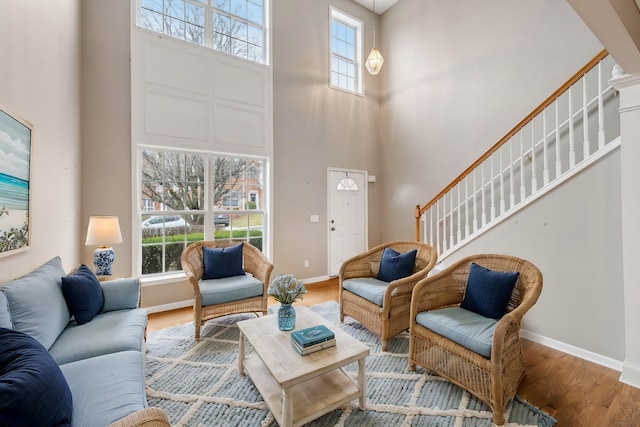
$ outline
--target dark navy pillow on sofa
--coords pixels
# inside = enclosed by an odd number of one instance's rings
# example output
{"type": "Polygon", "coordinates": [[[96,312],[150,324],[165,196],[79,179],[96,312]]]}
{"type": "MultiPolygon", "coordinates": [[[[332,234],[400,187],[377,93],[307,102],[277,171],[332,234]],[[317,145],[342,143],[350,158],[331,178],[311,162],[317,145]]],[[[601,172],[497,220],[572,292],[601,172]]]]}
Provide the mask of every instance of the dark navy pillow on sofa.
{"type": "Polygon", "coordinates": [[[401,254],[391,248],[388,247],[383,250],[377,279],[382,281],[389,282],[406,277],[410,276],[413,272],[417,250],[415,249],[401,254]]]}
{"type": "Polygon", "coordinates": [[[203,245],[203,262],[204,270],[202,280],[214,279],[218,279],[246,274],[243,268],[243,242],[238,245],[222,248],[210,248],[203,245]]]}
{"type": "Polygon", "coordinates": [[[499,319],[506,314],[509,301],[520,272],[500,272],[491,270],[472,262],[470,267],[465,294],[461,307],[465,309],[490,318],[499,319]]]}
{"type": "Polygon", "coordinates": [[[41,426],[70,426],[72,418],[72,396],[68,385],[60,369],[48,352],[38,341],[26,334],[8,329],[0,328],[0,397],[0,426],[24,427],[41,426]]]}
{"type": "Polygon", "coordinates": [[[104,295],[99,281],[93,272],[83,263],[74,274],[62,277],[62,291],[69,310],[70,314],[74,316],[77,323],[82,324],[89,322],[101,311],[104,305],[104,295]]]}

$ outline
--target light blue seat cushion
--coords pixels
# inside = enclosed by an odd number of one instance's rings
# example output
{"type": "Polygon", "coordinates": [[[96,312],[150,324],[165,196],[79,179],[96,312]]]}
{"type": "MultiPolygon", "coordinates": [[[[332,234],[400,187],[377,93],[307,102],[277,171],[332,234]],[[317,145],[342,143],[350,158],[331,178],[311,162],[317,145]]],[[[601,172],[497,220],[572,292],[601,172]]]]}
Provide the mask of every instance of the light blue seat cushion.
{"type": "Polygon", "coordinates": [[[58,256],[24,276],[9,282],[1,288],[7,299],[13,325],[13,329],[27,334],[35,338],[48,350],[69,322],[70,314],[61,289],[61,277],[66,274],[58,256]]]}
{"type": "Polygon", "coordinates": [[[203,306],[226,303],[260,296],[263,295],[264,287],[260,281],[249,274],[244,275],[229,277],[218,279],[201,280],[199,283],[203,306]]]}
{"type": "Polygon", "coordinates": [[[60,366],[71,391],[73,400],[73,410],[72,427],[78,426],[87,427],[103,427],[113,422],[147,406],[144,381],[145,371],[143,360],[143,353],[135,351],[125,351],[86,359],[66,364],[60,366]]]}
{"type": "Polygon", "coordinates": [[[485,357],[490,358],[493,335],[497,322],[497,320],[485,317],[465,309],[458,307],[448,307],[448,308],[418,313],[416,320],[417,323],[442,336],[449,339],[466,348],[485,357]]]}
{"type": "Polygon", "coordinates": [[[11,320],[11,316],[9,311],[8,304],[6,297],[2,291],[0,291],[0,328],[13,329],[13,325],[11,320]]]}
{"type": "Polygon", "coordinates": [[[140,309],[112,311],[105,313],[99,314],[87,323],[79,325],[73,320],[58,338],[49,351],[58,364],[62,364],[106,354],[129,350],[142,351],[145,330],[147,322],[147,309],[140,309]]]}
{"type": "Polygon", "coordinates": [[[343,287],[347,290],[381,307],[383,306],[384,295],[389,283],[375,278],[356,278],[352,279],[343,280],[343,287]]]}

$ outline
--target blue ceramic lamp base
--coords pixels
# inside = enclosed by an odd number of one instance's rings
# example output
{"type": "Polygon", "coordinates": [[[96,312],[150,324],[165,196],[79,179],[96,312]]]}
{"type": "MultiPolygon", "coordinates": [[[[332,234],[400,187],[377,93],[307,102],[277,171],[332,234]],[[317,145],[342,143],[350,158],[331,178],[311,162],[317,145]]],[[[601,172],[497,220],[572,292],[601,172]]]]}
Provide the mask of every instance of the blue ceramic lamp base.
{"type": "Polygon", "coordinates": [[[115,254],[113,248],[109,246],[99,246],[94,252],[94,256],[93,261],[95,268],[95,272],[97,276],[106,275],[112,275],[111,268],[115,258],[115,254]]]}

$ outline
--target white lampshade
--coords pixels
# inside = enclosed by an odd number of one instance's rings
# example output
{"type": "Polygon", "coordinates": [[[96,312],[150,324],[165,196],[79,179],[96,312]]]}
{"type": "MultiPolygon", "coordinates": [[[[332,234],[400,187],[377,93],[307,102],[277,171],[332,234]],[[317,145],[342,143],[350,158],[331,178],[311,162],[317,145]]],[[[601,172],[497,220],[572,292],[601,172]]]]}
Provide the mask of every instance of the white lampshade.
{"type": "Polygon", "coordinates": [[[371,75],[377,75],[380,71],[384,62],[383,58],[379,51],[374,47],[371,51],[365,63],[366,68],[371,75]]]}
{"type": "Polygon", "coordinates": [[[119,225],[119,221],[117,216],[91,216],[88,227],[85,245],[108,245],[122,243],[122,237],[119,225]]]}

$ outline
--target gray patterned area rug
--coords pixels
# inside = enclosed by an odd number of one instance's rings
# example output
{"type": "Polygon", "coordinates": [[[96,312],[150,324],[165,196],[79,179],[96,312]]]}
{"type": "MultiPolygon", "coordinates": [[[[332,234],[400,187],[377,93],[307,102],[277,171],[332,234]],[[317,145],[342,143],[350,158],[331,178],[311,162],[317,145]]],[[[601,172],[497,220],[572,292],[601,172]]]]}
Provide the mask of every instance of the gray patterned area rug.
{"type": "MultiPolygon", "coordinates": [[[[237,371],[238,337],[237,321],[254,317],[251,313],[212,319],[202,327],[200,342],[193,339],[193,325],[189,323],[150,333],[147,339],[147,369],[146,388],[149,405],[160,407],[166,411],[173,426],[246,426],[277,427],[277,424],[248,376],[240,376],[237,371]]],[[[408,334],[404,333],[391,340],[387,352],[382,352],[378,338],[351,318],[347,318],[340,328],[371,347],[371,353],[366,360],[367,384],[367,408],[364,412],[357,408],[357,400],[312,422],[309,426],[399,426],[478,427],[492,426],[491,414],[487,406],[460,388],[418,367],[416,372],[409,372],[407,363],[409,340],[408,334]]],[[[555,425],[555,419],[517,398],[509,404],[506,412],[507,426],[532,426],[549,427],[555,425]]],[[[338,305],[335,301],[314,305],[311,309],[334,324],[339,325],[338,305]]],[[[345,369],[355,378],[358,365],[354,363],[345,369]]]]}

